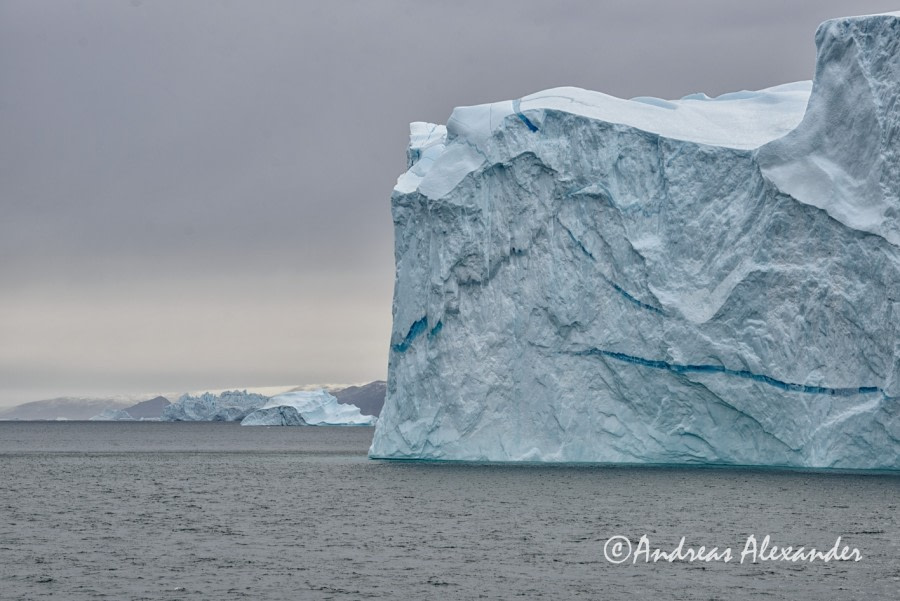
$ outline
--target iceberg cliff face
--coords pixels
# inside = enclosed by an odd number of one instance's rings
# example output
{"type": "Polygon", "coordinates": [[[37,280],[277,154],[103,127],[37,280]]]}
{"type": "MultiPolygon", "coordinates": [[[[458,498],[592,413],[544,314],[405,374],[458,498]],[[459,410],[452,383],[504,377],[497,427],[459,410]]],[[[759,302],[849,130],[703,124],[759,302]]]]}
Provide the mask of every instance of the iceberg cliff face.
{"type": "Polygon", "coordinates": [[[392,197],[397,270],[387,398],[370,451],[372,457],[452,460],[734,464],[900,469],[900,108],[900,17],[899,13],[825,22],[817,33],[818,61],[815,81],[711,98],[697,94],[674,102],[645,97],[627,101],[572,88],[549,90],[515,101],[455,109],[446,126],[413,123],[407,172],[400,177],[392,197]]]}

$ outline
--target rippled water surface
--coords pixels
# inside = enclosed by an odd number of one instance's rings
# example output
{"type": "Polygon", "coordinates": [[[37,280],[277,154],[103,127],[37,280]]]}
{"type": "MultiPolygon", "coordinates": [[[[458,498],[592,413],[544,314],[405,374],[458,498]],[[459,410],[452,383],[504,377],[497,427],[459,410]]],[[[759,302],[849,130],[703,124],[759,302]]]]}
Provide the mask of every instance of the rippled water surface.
{"type": "Polygon", "coordinates": [[[213,599],[218,600],[377,599],[900,599],[900,476],[726,469],[500,466],[378,462],[366,459],[372,428],[242,428],[234,424],[146,423],[0,423],[0,599],[213,599]],[[604,558],[604,543],[615,535],[627,536],[635,547],[644,533],[655,549],[672,550],[683,535],[687,546],[732,547],[733,562],[611,563],[604,558]],[[830,548],[837,537],[863,554],[861,562],[739,564],[739,555],[751,533],[760,540],[768,533],[776,544],[830,548]]]}

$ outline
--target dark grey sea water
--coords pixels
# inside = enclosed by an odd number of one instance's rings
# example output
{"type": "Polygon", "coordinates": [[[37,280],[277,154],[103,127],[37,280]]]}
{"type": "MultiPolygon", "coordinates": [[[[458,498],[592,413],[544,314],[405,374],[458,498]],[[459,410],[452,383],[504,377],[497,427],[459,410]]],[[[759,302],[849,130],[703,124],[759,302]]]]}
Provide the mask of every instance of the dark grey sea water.
{"type": "Polygon", "coordinates": [[[0,423],[0,599],[114,600],[483,599],[900,599],[900,480],[899,476],[732,469],[494,466],[375,462],[365,458],[373,430],[369,428],[250,428],[218,423],[0,423]],[[611,563],[604,558],[604,544],[615,535],[627,536],[634,547],[645,533],[654,549],[672,550],[683,535],[688,546],[732,547],[733,562],[611,563]],[[751,533],[760,541],[768,533],[777,545],[832,547],[837,537],[861,553],[862,561],[803,563],[776,562],[740,563],[738,557],[751,533]]]}

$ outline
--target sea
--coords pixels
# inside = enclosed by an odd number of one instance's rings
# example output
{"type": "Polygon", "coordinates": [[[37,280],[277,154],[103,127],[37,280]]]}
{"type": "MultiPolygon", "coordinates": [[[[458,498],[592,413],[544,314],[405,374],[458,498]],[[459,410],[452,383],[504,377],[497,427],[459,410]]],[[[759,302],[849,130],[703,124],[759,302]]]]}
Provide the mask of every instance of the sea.
{"type": "Polygon", "coordinates": [[[898,600],[900,591],[900,477],[896,474],[733,468],[465,464],[368,460],[372,427],[243,427],[229,423],[0,422],[0,600],[269,600],[666,599],[898,600]],[[818,561],[790,560],[778,555],[784,547],[822,550],[818,561]],[[852,557],[824,558],[836,545],[852,557]]]}

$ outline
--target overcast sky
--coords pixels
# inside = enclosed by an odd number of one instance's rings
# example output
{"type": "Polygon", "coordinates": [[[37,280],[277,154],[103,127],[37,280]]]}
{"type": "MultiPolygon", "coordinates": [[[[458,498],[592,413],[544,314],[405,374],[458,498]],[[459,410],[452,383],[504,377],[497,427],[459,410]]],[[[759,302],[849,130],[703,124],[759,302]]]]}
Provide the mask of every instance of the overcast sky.
{"type": "Polygon", "coordinates": [[[568,84],[625,97],[648,95],[672,98],[699,91],[711,94],[764,87],[813,77],[815,26],[829,17],[896,10],[897,2],[865,1],[507,2],[243,1],[145,2],[0,0],[0,406],[57,396],[373,380],[386,377],[393,275],[390,192],[404,165],[409,121],[446,121],[453,107],[519,97],[546,88],[568,84]]]}

